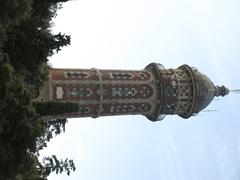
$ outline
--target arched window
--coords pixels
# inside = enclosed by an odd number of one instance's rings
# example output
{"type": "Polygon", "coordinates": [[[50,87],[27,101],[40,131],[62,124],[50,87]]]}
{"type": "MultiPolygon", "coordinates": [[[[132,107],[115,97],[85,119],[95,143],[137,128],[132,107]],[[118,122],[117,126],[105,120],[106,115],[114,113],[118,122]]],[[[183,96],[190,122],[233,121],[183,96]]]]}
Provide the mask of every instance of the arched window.
{"type": "Polygon", "coordinates": [[[67,93],[71,96],[76,97],[83,97],[91,95],[89,94],[91,93],[89,89],[85,88],[81,88],[77,89],[78,88],[73,88],[67,93]]]}
{"type": "Polygon", "coordinates": [[[113,96],[134,96],[136,94],[136,90],[133,88],[113,88],[112,91],[113,96]]]}
{"type": "Polygon", "coordinates": [[[127,73],[123,72],[113,72],[115,73],[110,73],[110,77],[111,75],[112,79],[119,80],[128,80],[133,78],[133,74],[131,73],[129,73],[125,72],[127,73]]]}
{"type": "Polygon", "coordinates": [[[77,79],[75,78],[80,79],[84,79],[88,77],[90,75],[86,72],[65,72],[65,76],[66,78],[70,78],[77,79]]]}

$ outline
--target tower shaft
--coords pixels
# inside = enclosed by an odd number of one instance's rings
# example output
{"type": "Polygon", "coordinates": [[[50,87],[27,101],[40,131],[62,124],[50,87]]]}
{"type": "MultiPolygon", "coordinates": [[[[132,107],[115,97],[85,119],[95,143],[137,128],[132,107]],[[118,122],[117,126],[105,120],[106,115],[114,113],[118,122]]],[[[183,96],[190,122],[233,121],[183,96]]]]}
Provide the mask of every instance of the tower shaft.
{"type": "Polygon", "coordinates": [[[100,116],[132,114],[147,114],[152,112],[154,107],[154,102],[156,98],[157,90],[154,85],[155,79],[151,72],[144,70],[137,71],[129,70],[109,70],[87,69],[50,69],[50,78],[48,84],[48,93],[45,93],[44,101],[71,102],[78,103],[80,108],[78,113],[69,114],[65,114],[66,117],[93,117],[95,118],[100,116]]]}

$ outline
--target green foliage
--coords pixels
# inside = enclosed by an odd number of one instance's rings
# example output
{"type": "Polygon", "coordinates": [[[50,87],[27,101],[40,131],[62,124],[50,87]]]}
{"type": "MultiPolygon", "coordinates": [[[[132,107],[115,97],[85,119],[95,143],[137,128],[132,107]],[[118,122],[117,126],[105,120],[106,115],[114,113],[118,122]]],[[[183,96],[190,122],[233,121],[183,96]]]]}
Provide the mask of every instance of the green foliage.
{"type": "Polygon", "coordinates": [[[1,3],[0,10],[0,23],[3,27],[7,27],[11,25],[17,25],[30,14],[31,10],[31,6],[32,2],[31,0],[0,0],[0,5],[1,3]]]}
{"type": "Polygon", "coordinates": [[[30,159],[30,152],[36,152],[36,139],[44,133],[44,129],[42,127],[41,121],[39,121],[35,118],[36,116],[35,110],[31,103],[30,97],[27,94],[27,89],[25,84],[17,79],[13,78],[9,85],[7,89],[7,93],[4,100],[4,105],[1,110],[1,125],[3,130],[0,135],[0,157],[1,161],[0,166],[0,174],[4,177],[10,177],[12,176],[21,169],[20,165],[24,166],[27,164],[22,162],[30,159]]]}
{"type": "Polygon", "coordinates": [[[0,110],[3,108],[4,104],[4,100],[7,93],[7,90],[10,82],[11,82],[13,71],[13,67],[9,63],[9,59],[7,54],[5,53],[0,53],[0,84],[0,110]]]}
{"type": "MultiPolygon", "coordinates": [[[[41,163],[38,158],[40,150],[44,148],[51,139],[65,130],[66,119],[57,119],[47,120],[41,117],[43,115],[51,115],[50,111],[44,110],[43,104],[39,104],[33,103],[31,98],[33,94],[39,90],[48,78],[48,72],[50,67],[48,65],[48,57],[59,51],[65,46],[70,44],[70,36],[59,33],[55,35],[50,32],[51,21],[56,15],[57,10],[61,7],[61,3],[68,1],[66,0],[0,0],[0,163],[0,179],[15,179],[19,180],[34,179],[46,179],[51,172],[65,172],[69,174],[71,170],[75,170],[74,163],[70,160],[59,160],[54,156],[45,158],[41,163]]],[[[52,113],[57,114],[62,110],[66,112],[72,112],[77,110],[78,106],[71,104],[61,104],[47,103],[47,108],[54,110],[52,113]]]]}
{"type": "Polygon", "coordinates": [[[70,44],[70,36],[65,35],[60,33],[56,35],[52,35],[49,31],[43,28],[40,28],[40,25],[36,19],[36,17],[34,17],[29,20],[23,21],[19,26],[14,28],[7,33],[8,37],[8,41],[6,41],[3,50],[8,54],[11,63],[18,72],[18,73],[26,75],[26,80],[32,84],[37,83],[34,85],[38,86],[40,82],[35,80],[42,79],[42,71],[48,61],[48,57],[59,51],[62,47],[70,44]]]}
{"type": "Polygon", "coordinates": [[[69,113],[77,112],[79,109],[79,105],[77,103],[63,102],[35,102],[34,105],[36,110],[38,114],[42,116],[55,115],[59,115],[69,113]]]}
{"type": "Polygon", "coordinates": [[[70,175],[71,170],[74,171],[76,170],[75,165],[73,161],[74,160],[67,160],[69,159],[62,160],[58,160],[56,156],[54,155],[50,156],[52,157],[45,157],[43,160],[43,164],[44,166],[40,168],[42,172],[43,175],[44,173],[44,176],[48,176],[50,173],[55,172],[56,174],[61,173],[64,171],[68,174],[66,175],[70,175]]]}
{"type": "Polygon", "coordinates": [[[47,130],[51,132],[53,134],[57,135],[61,133],[61,132],[65,132],[65,126],[67,122],[67,119],[65,118],[61,119],[52,119],[48,121],[47,126],[47,130]]]}
{"type": "Polygon", "coordinates": [[[38,137],[37,140],[36,149],[37,147],[37,152],[38,152],[44,148],[47,147],[47,143],[55,136],[59,135],[61,132],[65,132],[65,126],[67,122],[67,119],[50,119],[52,120],[44,121],[44,135],[38,137]]]}

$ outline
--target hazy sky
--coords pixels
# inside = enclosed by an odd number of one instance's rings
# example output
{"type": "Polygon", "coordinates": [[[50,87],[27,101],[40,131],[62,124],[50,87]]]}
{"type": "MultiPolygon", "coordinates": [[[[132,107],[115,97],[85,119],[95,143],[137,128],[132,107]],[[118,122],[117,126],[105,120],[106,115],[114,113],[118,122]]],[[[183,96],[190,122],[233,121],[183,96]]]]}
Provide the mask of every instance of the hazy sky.
{"type": "MultiPolygon", "coordinates": [[[[120,0],[78,0],[65,3],[54,22],[54,33],[62,32],[71,35],[72,39],[71,46],[65,48],[58,54],[51,58],[52,67],[87,68],[142,69],[151,62],[160,62],[167,68],[176,68],[184,63],[196,67],[211,78],[213,82],[220,85],[224,84],[230,88],[240,88],[239,74],[240,70],[240,10],[240,0],[120,0]]],[[[238,108],[240,100],[240,94],[232,94],[226,97],[214,100],[207,110],[219,110],[215,112],[202,112],[198,116],[186,120],[176,116],[168,116],[163,121],[154,123],[141,116],[101,117],[97,119],[86,118],[76,119],[69,119],[65,133],[53,139],[41,154],[46,155],[54,154],[63,158],[68,157],[74,159],[77,170],[68,177],[64,175],[50,175],[50,180],[190,180],[240,180],[240,124],[238,108]]]]}

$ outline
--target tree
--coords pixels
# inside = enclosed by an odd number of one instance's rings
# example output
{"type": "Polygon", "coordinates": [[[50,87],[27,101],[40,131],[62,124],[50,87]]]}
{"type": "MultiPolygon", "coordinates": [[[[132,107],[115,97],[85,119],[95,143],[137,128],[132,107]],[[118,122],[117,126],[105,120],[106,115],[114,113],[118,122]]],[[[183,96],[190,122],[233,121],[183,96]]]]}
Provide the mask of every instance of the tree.
{"type": "Polygon", "coordinates": [[[19,24],[23,20],[30,14],[31,10],[32,1],[30,0],[17,0],[19,1],[13,0],[1,0],[0,2],[1,6],[0,7],[0,23],[2,27],[8,28],[8,26],[14,26],[19,24]]]}
{"type": "Polygon", "coordinates": [[[41,79],[42,73],[42,67],[46,66],[47,61],[49,56],[52,56],[55,52],[59,52],[62,47],[70,44],[70,36],[65,35],[60,33],[56,35],[51,35],[49,31],[43,29],[39,29],[39,24],[35,22],[36,17],[31,20],[29,20],[22,23],[17,27],[13,29],[7,33],[8,37],[8,41],[4,43],[6,44],[3,49],[8,55],[11,63],[17,71],[21,74],[25,74],[26,78],[26,82],[27,81],[35,82],[31,79],[41,79]]]}
{"type": "Polygon", "coordinates": [[[49,102],[35,102],[34,105],[35,108],[37,113],[41,116],[59,115],[76,112],[79,110],[79,105],[77,103],[63,102],[55,102],[51,101],[49,102]]]}
{"type": "Polygon", "coordinates": [[[40,149],[44,148],[51,139],[65,130],[66,119],[54,119],[48,121],[40,116],[44,114],[59,113],[61,109],[68,113],[78,109],[77,105],[66,105],[58,106],[55,110],[52,103],[48,105],[52,112],[44,110],[43,105],[36,106],[32,101],[32,95],[36,94],[43,84],[48,78],[49,65],[48,64],[48,57],[59,51],[65,46],[70,44],[70,36],[60,33],[55,35],[51,33],[51,19],[56,16],[57,9],[61,8],[61,3],[67,1],[35,0],[0,0],[0,95],[0,179],[16,179],[20,180],[31,179],[46,179],[50,172],[67,172],[68,175],[71,170],[76,170],[72,160],[57,160],[56,156],[48,157],[41,163],[38,158],[40,149]],[[41,111],[36,107],[40,107],[41,111]],[[51,158],[53,163],[51,165],[51,158]]]}
{"type": "Polygon", "coordinates": [[[67,122],[67,119],[63,118],[64,119],[52,119],[43,121],[44,127],[44,131],[45,129],[44,135],[40,136],[37,138],[37,142],[36,146],[37,152],[38,152],[44,148],[47,147],[47,143],[54,137],[58,135],[63,132],[65,132],[65,126],[67,122]]]}
{"type": "Polygon", "coordinates": [[[71,1],[69,0],[50,0],[50,2],[55,3],[61,3],[71,1]]]}
{"type": "Polygon", "coordinates": [[[52,157],[45,157],[43,160],[43,165],[39,167],[39,171],[40,170],[43,177],[47,177],[50,173],[55,172],[56,174],[61,173],[65,171],[68,174],[66,175],[70,175],[71,170],[74,171],[76,170],[75,165],[73,161],[73,160],[66,159],[64,160],[58,160],[56,156],[54,155],[50,156],[52,157]]]}
{"type": "Polygon", "coordinates": [[[63,47],[67,45],[70,45],[70,36],[64,34],[62,35],[61,33],[57,33],[59,34],[53,36],[52,38],[52,42],[50,43],[52,43],[50,47],[52,48],[50,49],[56,50],[56,52],[60,51],[62,48],[63,47]]]}

